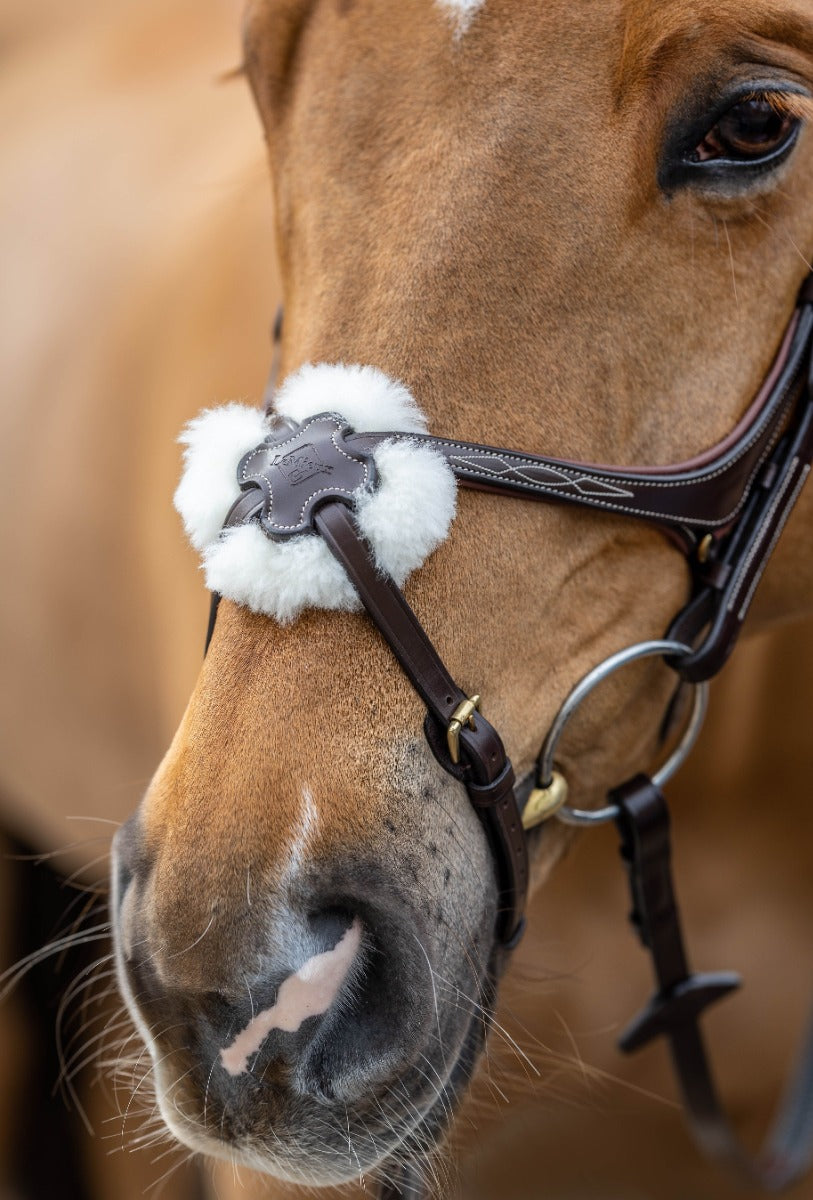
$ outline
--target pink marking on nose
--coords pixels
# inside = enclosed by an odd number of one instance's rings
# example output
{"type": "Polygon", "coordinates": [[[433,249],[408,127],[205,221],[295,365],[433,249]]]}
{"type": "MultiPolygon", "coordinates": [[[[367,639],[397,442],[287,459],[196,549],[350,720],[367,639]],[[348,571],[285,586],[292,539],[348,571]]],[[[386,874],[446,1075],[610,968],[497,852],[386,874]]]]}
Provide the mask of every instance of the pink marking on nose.
{"type": "Polygon", "coordinates": [[[361,923],[357,917],[332,950],[311,957],[296,972],[285,979],[280,987],[275,1004],[259,1012],[228,1046],[220,1051],[221,1063],[231,1076],[236,1076],[248,1070],[248,1060],[261,1046],[267,1035],[274,1029],[295,1033],[307,1018],[326,1012],[336,997],[358,952],[361,940],[361,923]]]}

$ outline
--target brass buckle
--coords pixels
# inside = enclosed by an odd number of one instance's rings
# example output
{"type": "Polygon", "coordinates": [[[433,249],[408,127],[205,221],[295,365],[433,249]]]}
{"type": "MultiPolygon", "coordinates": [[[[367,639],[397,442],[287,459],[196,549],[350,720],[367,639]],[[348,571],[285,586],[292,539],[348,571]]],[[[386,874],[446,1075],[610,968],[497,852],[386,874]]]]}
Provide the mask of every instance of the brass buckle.
{"type": "Polygon", "coordinates": [[[460,760],[460,733],[465,724],[471,729],[475,729],[474,712],[481,712],[481,695],[474,695],[462,702],[453,713],[447,731],[447,743],[451,759],[454,764],[458,764],[460,760]]]}

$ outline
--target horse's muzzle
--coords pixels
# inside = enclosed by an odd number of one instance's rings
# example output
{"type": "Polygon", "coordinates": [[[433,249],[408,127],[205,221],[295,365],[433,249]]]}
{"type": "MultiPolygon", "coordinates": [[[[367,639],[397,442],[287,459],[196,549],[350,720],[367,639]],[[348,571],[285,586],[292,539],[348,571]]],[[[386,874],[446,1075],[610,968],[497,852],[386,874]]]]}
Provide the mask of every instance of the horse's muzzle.
{"type": "Polygon", "coordinates": [[[398,888],[379,868],[354,862],[320,874],[292,878],[286,887],[263,888],[261,880],[241,880],[241,897],[212,898],[208,920],[200,918],[207,879],[174,879],[172,903],[168,903],[136,816],[119,831],[114,842],[112,912],[120,987],[152,1057],[159,1103],[165,1120],[180,1140],[198,1150],[230,1156],[283,1178],[310,1183],[338,1183],[373,1168],[416,1130],[416,1115],[447,1111],[459,1081],[461,1057],[466,1058],[466,1076],[473,1060],[475,1012],[435,985],[426,949],[433,943],[418,914],[398,899],[398,888]],[[197,925],[183,920],[194,909],[197,925]]]}

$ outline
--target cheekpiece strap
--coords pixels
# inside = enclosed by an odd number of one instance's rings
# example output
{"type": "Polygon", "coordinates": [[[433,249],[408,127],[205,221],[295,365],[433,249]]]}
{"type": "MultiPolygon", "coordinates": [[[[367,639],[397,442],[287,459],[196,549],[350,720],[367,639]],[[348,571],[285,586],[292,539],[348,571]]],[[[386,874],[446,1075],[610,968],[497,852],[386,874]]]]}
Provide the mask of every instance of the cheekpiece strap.
{"type": "Polygon", "coordinates": [[[379,571],[345,504],[332,503],[319,508],[314,521],[324,541],[350,577],[370,618],[387,642],[409,680],[427,708],[426,732],[429,745],[442,767],[465,785],[472,805],[483,823],[497,866],[500,897],[496,934],[504,946],[513,948],[521,936],[528,881],[527,847],[515,792],[514,772],[498,733],[478,710],[479,697],[473,700],[456,684],[410,605],[392,579],[379,571]]]}

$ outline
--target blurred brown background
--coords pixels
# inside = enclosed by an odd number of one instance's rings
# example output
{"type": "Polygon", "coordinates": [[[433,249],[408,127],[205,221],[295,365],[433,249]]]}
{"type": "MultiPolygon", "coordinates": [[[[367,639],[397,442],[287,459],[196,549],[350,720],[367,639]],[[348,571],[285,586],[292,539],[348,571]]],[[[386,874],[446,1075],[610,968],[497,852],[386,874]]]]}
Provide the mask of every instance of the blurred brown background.
{"type": "MultiPolygon", "coordinates": [[[[20,856],[58,852],[53,863],[91,887],[104,879],[109,832],[130,812],[173,733],[200,662],[206,594],[170,503],[180,463],[175,439],[183,422],[205,404],[261,394],[270,355],[269,332],[278,297],[270,198],[260,129],[243,80],[223,78],[239,61],[240,0],[5,0],[0,25],[0,262],[1,266],[0,533],[0,815],[8,849],[0,873],[4,917],[0,937],[4,967],[72,922],[94,898],[63,887],[20,856]]],[[[626,895],[611,833],[586,837],[537,902],[503,1000],[500,1019],[539,1067],[539,1079],[495,1036],[491,1069],[462,1119],[461,1193],[469,1200],[651,1197],[660,1200],[721,1200],[741,1193],[698,1159],[683,1134],[663,1051],[622,1062],[612,1040],[649,990],[646,964],[625,926],[626,895]],[[667,1167],[677,1154],[691,1162],[692,1195],[675,1191],[667,1167]]],[[[714,691],[712,713],[700,749],[673,792],[679,876],[694,960],[699,967],[742,969],[747,989],[708,1021],[738,1118],[755,1135],[800,1031],[813,981],[811,813],[813,626],[778,631],[742,648],[714,691]]],[[[0,1200],[56,1195],[99,1200],[139,1196],[174,1163],[153,1147],[130,1153],[140,1122],[116,1116],[123,1103],[91,1069],[76,1076],[95,1137],[50,1094],[59,1066],[53,1051],[55,1004],[71,978],[71,968],[47,961],[39,988],[16,990],[0,1012],[0,1200]]],[[[172,1174],[155,1192],[179,1200],[212,1186],[190,1168],[172,1174]]],[[[282,1196],[285,1189],[246,1179],[244,1195],[282,1196]]],[[[241,1190],[227,1169],[215,1181],[218,1196],[241,1190]]],[[[85,1040],[103,1031],[109,1011],[100,1007],[85,1040]]],[[[807,1182],[793,1196],[813,1197],[807,1182]]]]}

